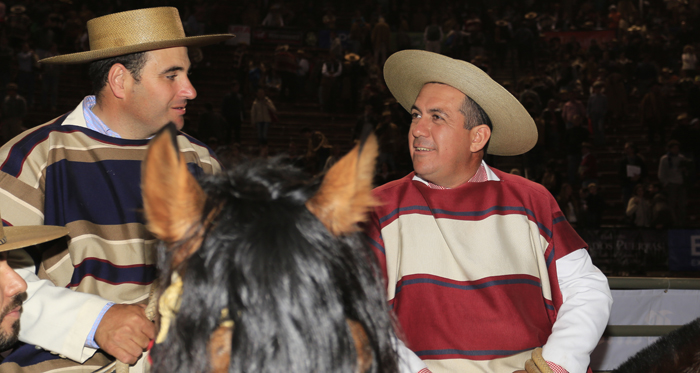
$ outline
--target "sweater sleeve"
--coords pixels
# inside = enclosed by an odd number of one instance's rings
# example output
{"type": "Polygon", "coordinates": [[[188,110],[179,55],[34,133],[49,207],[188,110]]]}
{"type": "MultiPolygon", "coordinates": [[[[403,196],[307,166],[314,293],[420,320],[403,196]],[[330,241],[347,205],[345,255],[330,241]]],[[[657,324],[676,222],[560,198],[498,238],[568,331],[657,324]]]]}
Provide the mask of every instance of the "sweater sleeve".
{"type": "Polygon", "coordinates": [[[612,297],[606,277],[598,268],[594,266],[588,253],[585,249],[579,249],[557,260],[556,264],[559,286],[563,297],[563,301],[552,329],[552,333],[543,347],[543,356],[545,360],[553,362],[561,366],[571,373],[582,373],[586,371],[590,362],[590,355],[600,339],[608,321],[612,304],[612,297]]]}

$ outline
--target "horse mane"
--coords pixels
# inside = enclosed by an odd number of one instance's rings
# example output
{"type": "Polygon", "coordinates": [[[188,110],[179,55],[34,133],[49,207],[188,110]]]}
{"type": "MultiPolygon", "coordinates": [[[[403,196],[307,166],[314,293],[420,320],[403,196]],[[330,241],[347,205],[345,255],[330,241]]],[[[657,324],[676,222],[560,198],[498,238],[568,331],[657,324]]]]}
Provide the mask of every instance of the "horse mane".
{"type": "MultiPolygon", "coordinates": [[[[255,160],[239,165],[221,175],[206,177],[199,181],[205,197],[200,215],[192,218],[186,233],[177,242],[161,243],[158,248],[161,289],[169,286],[174,272],[182,279],[183,288],[179,309],[165,339],[151,350],[154,372],[337,372],[365,371],[358,368],[358,357],[349,320],[354,321],[364,329],[371,354],[368,372],[397,372],[397,357],[392,344],[394,322],[389,311],[375,256],[356,233],[336,235],[307,208],[307,204],[317,192],[322,181],[317,179],[309,181],[307,174],[277,159],[271,161],[255,160]],[[215,367],[210,358],[214,342],[212,334],[230,346],[230,360],[221,367],[215,367]],[[233,322],[231,333],[219,333],[224,308],[233,322]],[[202,242],[193,251],[192,242],[202,242]],[[182,247],[188,254],[183,258],[182,247]]],[[[158,215],[150,213],[144,196],[147,217],[158,215]]]]}
{"type": "Polygon", "coordinates": [[[655,342],[635,354],[613,371],[613,373],[663,373],[667,372],[688,373],[700,373],[700,317],[660,338],[655,342]]]}

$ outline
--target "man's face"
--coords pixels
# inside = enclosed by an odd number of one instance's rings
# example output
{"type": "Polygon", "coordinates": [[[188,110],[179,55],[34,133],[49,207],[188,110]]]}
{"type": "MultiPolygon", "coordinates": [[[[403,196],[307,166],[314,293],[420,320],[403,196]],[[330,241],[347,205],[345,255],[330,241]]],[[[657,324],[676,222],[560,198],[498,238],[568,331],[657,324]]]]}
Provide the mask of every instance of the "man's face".
{"type": "Polygon", "coordinates": [[[25,292],[27,287],[26,283],[7,263],[7,251],[0,254],[0,299],[2,299],[2,304],[0,304],[0,351],[6,350],[17,341],[19,330],[19,320],[22,309],[21,307],[23,302],[27,296],[25,292]]]}
{"type": "Polygon", "coordinates": [[[422,178],[444,187],[456,187],[470,178],[469,160],[476,155],[470,151],[470,144],[473,137],[472,130],[464,129],[465,117],[459,110],[466,96],[458,90],[448,85],[432,83],[427,83],[421,90],[411,110],[412,120],[408,138],[410,153],[416,174],[422,178]]]}
{"type": "Polygon", "coordinates": [[[186,112],[187,101],[196,98],[196,92],[187,75],[190,65],[186,47],[175,47],[147,52],[147,61],[141,72],[140,81],[136,82],[130,75],[127,79],[131,83],[127,86],[128,112],[124,114],[129,116],[133,123],[143,130],[141,138],[148,138],[169,122],[173,122],[180,130],[184,125],[184,116],[186,112]]]}

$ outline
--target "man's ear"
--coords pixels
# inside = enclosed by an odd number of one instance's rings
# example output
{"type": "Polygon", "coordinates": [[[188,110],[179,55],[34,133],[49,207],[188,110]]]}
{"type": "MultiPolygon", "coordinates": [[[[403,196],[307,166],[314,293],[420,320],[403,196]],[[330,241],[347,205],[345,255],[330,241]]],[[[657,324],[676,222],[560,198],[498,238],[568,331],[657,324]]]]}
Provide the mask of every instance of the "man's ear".
{"type": "Polygon", "coordinates": [[[127,79],[131,78],[131,75],[124,65],[117,63],[110,68],[107,79],[107,85],[109,89],[113,96],[119,99],[123,99],[125,95],[127,79]]]}
{"type": "Polygon", "coordinates": [[[491,135],[491,130],[486,124],[482,124],[474,127],[470,131],[471,142],[470,145],[470,152],[475,153],[481,151],[485,147],[489,140],[491,135]]]}

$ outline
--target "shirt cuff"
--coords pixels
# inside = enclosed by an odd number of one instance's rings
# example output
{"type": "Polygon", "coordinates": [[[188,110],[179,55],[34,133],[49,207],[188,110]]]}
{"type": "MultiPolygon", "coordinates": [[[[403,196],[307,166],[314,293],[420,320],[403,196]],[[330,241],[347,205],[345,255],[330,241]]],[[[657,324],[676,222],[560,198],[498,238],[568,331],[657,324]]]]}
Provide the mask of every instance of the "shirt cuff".
{"type": "Polygon", "coordinates": [[[548,361],[546,361],[547,364],[551,370],[555,373],[568,373],[568,371],[564,368],[560,366],[555,363],[548,361]]]}
{"type": "Polygon", "coordinates": [[[94,323],[89,333],[85,342],[85,346],[96,349],[100,348],[96,342],[94,338],[95,338],[96,329],[97,329],[104,315],[114,304],[113,302],[108,302],[102,309],[100,313],[94,323]]]}

